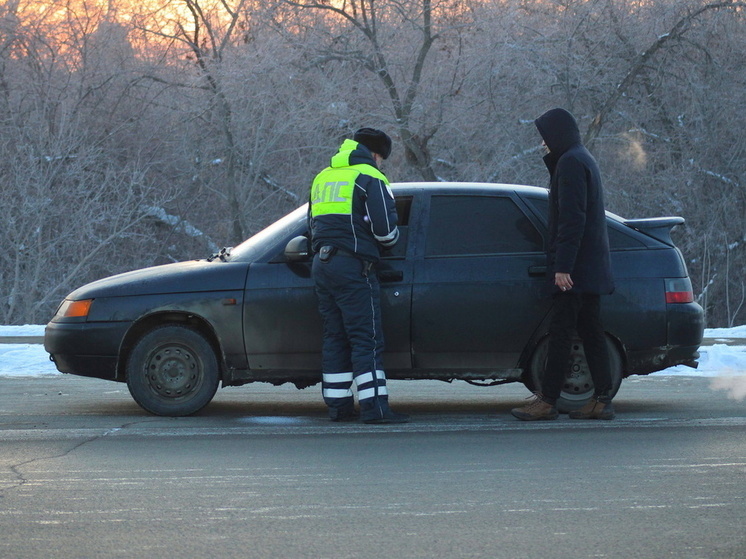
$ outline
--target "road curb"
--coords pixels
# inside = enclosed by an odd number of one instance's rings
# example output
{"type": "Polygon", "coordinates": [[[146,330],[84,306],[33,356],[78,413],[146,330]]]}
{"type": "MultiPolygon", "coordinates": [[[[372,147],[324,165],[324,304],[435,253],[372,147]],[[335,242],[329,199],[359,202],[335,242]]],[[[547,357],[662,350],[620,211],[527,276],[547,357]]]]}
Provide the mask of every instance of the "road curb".
{"type": "Polygon", "coordinates": [[[0,344],[43,344],[44,338],[43,336],[2,336],[0,339],[0,344]]]}

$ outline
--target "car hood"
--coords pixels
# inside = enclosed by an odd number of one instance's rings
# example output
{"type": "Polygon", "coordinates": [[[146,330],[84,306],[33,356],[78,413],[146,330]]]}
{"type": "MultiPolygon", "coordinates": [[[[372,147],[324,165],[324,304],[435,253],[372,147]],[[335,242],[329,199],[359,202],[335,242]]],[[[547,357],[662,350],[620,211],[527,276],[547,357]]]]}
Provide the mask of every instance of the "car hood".
{"type": "Polygon", "coordinates": [[[200,260],[169,264],[131,271],[92,282],[73,291],[67,298],[73,300],[94,298],[193,292],[205,292],[239,290],[244,289],[249,263],[228,263],[217,261],[211,262],[200,260]]]}

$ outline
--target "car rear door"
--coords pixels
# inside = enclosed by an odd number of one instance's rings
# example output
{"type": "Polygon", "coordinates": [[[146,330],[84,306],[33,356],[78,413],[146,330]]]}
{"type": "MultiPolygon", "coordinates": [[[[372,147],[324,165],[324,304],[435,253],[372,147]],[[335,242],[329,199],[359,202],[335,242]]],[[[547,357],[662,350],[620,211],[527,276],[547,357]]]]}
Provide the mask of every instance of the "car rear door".
{"type": "Polygon", "coordinates": [[[527,215],[523,202],[509,192],[502,194],[435,194],[431,196],[427,214],[423,253],[418,261],[413,294],[412,342],[414,367],[424,369],[479,369],[502,370],[516,368],[521,353],[536,329],[549,310],[550,300],[542,295],[545,279],[545,257],[542,237],[533,216],[527,215]]]}

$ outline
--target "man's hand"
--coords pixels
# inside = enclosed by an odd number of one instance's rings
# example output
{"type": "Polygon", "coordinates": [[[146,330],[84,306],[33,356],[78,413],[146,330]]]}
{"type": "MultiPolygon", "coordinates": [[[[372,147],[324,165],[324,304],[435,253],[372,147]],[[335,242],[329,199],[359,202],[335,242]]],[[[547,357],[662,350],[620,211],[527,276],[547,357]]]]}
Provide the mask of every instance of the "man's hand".
{"type": "Polygon", "coordinates": [[[555,285],[560,288],[561,291],[567,291],[573,288],[573,282],[569,273],[564,273],[557,272],[555,275],[555,285]]]}

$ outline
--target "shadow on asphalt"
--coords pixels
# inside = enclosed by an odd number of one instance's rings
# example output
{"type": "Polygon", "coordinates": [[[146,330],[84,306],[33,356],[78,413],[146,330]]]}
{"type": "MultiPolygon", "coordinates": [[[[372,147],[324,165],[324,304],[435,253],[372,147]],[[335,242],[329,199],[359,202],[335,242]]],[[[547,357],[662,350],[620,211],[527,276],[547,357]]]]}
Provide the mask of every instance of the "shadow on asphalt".
{"type": "MultiPolygon", "coordinates": [[[[250,416],[260,417],[319,418],[327,418],[326,409],[322,403],[292,402],[277,403],[271,402],[264,403],[232,401],[213,401],[207,407],[187,418],[235,419],[250,416]]],[[[432,402],[393,402],[391,407],[398,411],[415,416],[510,416],[510,409],[525,405],[525,399],[500,399],[492,403],[440,401],[432,402]]],[[[71,414],[106,416],[137,419],[158,417],[143,410],[134,402],[78,402],[68,410],[71,414]]],[[[669,415],[681,410],[679,403],[620,399],[615,404],[617,414],[640,415],[669,415]]],[[[160,419],[177,421],[184,418],[161,417],[160,419]]]]}

